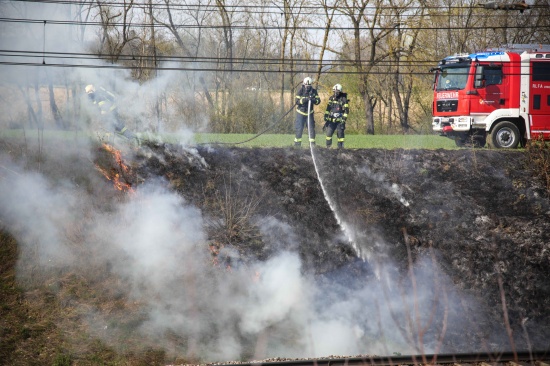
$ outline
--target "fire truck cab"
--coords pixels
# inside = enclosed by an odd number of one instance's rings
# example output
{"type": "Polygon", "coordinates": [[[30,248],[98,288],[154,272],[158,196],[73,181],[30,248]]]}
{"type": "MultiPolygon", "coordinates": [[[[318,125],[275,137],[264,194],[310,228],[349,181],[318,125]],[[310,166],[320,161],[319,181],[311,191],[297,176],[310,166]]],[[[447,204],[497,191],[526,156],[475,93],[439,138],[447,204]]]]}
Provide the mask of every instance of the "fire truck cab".
{"type": "Polygon", "coordinates": [[[519,145],[524,146],[527,140],[540,137],[550,141],[550,45],[515,45],[472,54],[449,56],[439,62],[438,67],[431,69],[434,73],[434,95],[432,109],[432,129],[444,136],[454,139],[457,146],[467,146],[482,147],[486,145],[496,148],[515,148],[519,145]]]}

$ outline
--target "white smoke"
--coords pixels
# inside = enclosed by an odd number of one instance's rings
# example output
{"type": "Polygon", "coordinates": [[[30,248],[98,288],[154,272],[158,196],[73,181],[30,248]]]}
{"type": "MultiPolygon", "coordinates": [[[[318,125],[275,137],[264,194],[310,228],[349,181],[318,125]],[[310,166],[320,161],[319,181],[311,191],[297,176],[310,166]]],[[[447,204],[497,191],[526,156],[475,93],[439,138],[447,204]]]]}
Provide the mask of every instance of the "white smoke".
{"type": "Polygon", "coordinates": [[[3,169],[8,169],[8,176],[0,180],[0,202],[2,223],[16,231],[21,241],[38,253],[37,257],[43,266],[53,261],[58,264],[71,260],[71,251],[62,244],[64,240],[63,229],[68,221],[73,219],[74,209],[78,204],[78,198],[71,195],[66,195],[62,185],[55,188],[41,174],[24,172],[18,167],[6,161],[3,165],[3,169]]]}
{"type": "Polygon", "coordinates": [[[381,173],[376,173],[371,171],[369,167],[366,165],[356,171],[361,174],[365,175],[366,178],[374,182],[376,182],[376,186],[379,190],[381,195],[389,196],[387,197],[398,200],[403,206],[408,207],[410,204],[408,200],[404,197],[402,189],[398,184],[394,183],[390,184],[386,177],[381,173]]]}
{"type": "MultiPolygon", "coordinates": [[[[99,277],[110,275],[116,279],[104,286],[116,286],[125,300],[134,306],[120,311],[137,312],[140,335],[177,354],[192,355],[208,361],[236,360],[251,354],[258,358],[275,357],[302,357],[417,351],[418,345],[414,337],[418,330],[410,320],[417,317],[425,323],[436,298],[440,307],[449,304],[441,299],[441,288],[433,288],[434,278],[446,281],[435,265],[422,264],[432,269],[418,275],[416,292],[410,291],[410,282],[400,277],[391,263],[385,263],[387,276],[381,282],[373,276],[366,278],[347,276],[344,281],[321,282],[305,273],[298,253],[297,236],[290,226],[270,219],[261,220],[260,230],[265,239],[281,249],[268,260],[247,265],[214,266],[210,254],[201,211],[160,182],[149,182],[122,200],[109,200],[107,192],[113,187],[102,186],[94,176],[93,164],[88,165],[90,185],[105,188],[105,192],[73,181],[60,181],[38,171],[26,170],[0,156],[0,224],[17,238],[21,251],[18,277],[29,277],[33,273],[51,267],[99,277]],[[105,268],[108,273],[94,274],[91,268],[105,268]],[[183,346],[172,338],[185,339],[183,346]],[[415,303],[421,312],[415,313],[415,303]]],[[[107,63],[98,61],[92,64],[102,68],[65,69],[17,67],[0,69],[3,80],[27,87],[28,74],[36,73],[39,84],[51,77],[58,83],[77,83],[83,89],[87,83],[103,86],[117,94],[120,112],[132,130],[145,131],[171,124],[171,113],[165,113],[166,120],[157,121],[154,110],[160,94],[167,89],[177,89],[183,77],[167,72],[142,85],[132,81],[127,71],[112,71],[107,63]]],[[[81,41],[66,36],[78,33],[58,25],[36,23],[25,28],[4,26],[0,35],[3,48],[55,52],[82,52],[81,41]],[[13,37],[18,32],[25,36],[13,37]]],[[[83,318],[92,334],[117,347],[124,341],[116,335],[122,328],[114,319],[114,314],[82,299],[74,299],[88,312],[83,318]]],[[[38,6],[19,7],[10,15],[39,19],[66,19],[53,4],[38,6]]],[[[45,146],[45,152],[52,151],[62,165],[71,158],[64,149],[57,146],[45,146]]],[[[401,192],[394,187],[381,185],[392,198],[403,199],[401,192]]],[[[177,129],[179,141],[187,141],[193,132],[183,127],[177,129]]],[[[178,99],[165,98],[165,108],[184,108],[178,99]]],[[[206,116],[198,115],[194,126],[198,131],[205,125],[206,116]]],[[[2,99],[2,111],[11,111],[12,104],[2,99]]],[[[355,240],[355,230],[350,226],[345,234],[355,240]]],[[[180,90],[181,95],[194,99],[194,92],[180,90]]],[[[87,129],[85,121],[69,121],[87,129]]],[[[42,62],[40,55],[35,55],[32,60],[42,62]]],[[[63,61],[47,58],[46,63],[63,61]]],[[[441,322],[432,326],[441,330],[441,322]]],[[[91,126],[90,131],[98,130],[99,126],[91,126]]],[[[90,107],[83,101],[83,108],[90,107]]]]}
{"type": "MultiPolygon", "coordinates": [[[[298,252],[283,250],[266,261],[244,265],[236,262],[231,268],[213,265],[208,248],[201,211],[158,182],[147,183],[110,210],[95,209],[91,203],[98,197],[89,196],[85,189],[70,182],[59,184],[40,174],[10,166],[10,172],[0,178],[0,218],[4,226],[15,234],[24,254],[34,247],[40,250],[21,257],[20,269],[37,268],[30,261],[38,260],[39,266],[78,267],[84,274],[87,261],[102,269],[109,263],[110,275],[120,279],[127,301],[139,304],[141,335],[176,353],[191,354],[209,361],[239,359],[254,348],[254,357],[297,357],[397,352],[406,353],[415,352],[419,349],[416,320],[425,325],[431,315],[453,305],[441,297],[445,288],[452,288],[442,273],[428,260],[419,263],[416,292],[411,290],[410,279],[401,277],[393,265],[386,263],[384,282],[377,280],[374,276],[363,278],[346,275],[339,280],[331,279],[320,281],[304,273],[298,252]],[[86,220],[85,242],[79,250],[62,234],[72,227],[82,227],[82,220],[86,220]],[[178,348],[166,337],[168,333],[187,339],[187,346],[178,348]],[[87,254],[93,256],[88,260],[82,256],[87,254]]],[[[109,314],[88,304],[89,316],[85,318],[92,334],[116,345],[121,340],[116,335],[120,328],[109,314]]],[[[435,321],[429,328],[432,334],[424,339],[424,351],[429,352],[443,323],[435,321]]],[[[272,237],[285,226],[265,219],[262,231],[267,238],[272,237]]],[[[287,240],[296,237],[290,227],[285,227],[287,240]]]]}

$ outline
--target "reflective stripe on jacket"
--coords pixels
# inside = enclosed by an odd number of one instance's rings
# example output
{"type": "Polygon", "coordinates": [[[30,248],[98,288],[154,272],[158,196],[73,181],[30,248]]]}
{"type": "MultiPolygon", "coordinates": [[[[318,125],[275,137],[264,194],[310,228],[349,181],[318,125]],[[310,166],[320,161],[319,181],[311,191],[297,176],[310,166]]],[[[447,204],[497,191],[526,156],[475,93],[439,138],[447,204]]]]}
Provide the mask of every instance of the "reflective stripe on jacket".
{"type": "Polygon", "coordinates": [[[347,97],[347,93],[340,93],[337,98],[334,94],[329,99],[325,113],[325,120],[331,120],[335,122],[337,121],[340,122],[340,120],[344,123],[347,119],[349,112],[349,106],[347,97]]]}
{"type": "MultiPolygon", "coordinates": [[[[307,92],[305,86],[302,85],[297,94],[295,98],[296,108],[297,112],[303,115],[308,115],[308,107],[310,96],[312,99],[312,105],[320,105],[320,99],[316,89],[312,88],[307,92]]],[[[312,106],[309,112],[309,114],[313,114],[313,106],[312,106]]]]}

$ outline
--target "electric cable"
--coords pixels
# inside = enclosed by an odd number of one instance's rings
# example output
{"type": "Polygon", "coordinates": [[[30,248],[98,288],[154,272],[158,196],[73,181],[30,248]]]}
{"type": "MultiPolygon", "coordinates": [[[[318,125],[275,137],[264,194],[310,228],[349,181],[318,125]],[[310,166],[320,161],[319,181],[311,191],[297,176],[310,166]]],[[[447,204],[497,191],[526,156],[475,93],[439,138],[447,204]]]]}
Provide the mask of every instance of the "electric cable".
{"type": "MultiPolygon", "coordinates": [[[[170,71],[214,72],[219,72],[257,74],[317,74],[318,71],[316,67],[309,69],[279,70],[262,70],[248,69],[232,70],[220,68],[188,67],[166,67],[144,66],[104,65],[60,64],[54,64],[50,63],[42,64],[41,62],[33,63],[0,61],[0,65],[13,66],[36,67],[36,66],[45,67],[73,68],[96,69],[134,70],[147,70],[170,71]]],[[[395,70],[379,71],[371,69],[367,71],[361,70],[349,71],[333,70],[320,72],[323,74],[329,73],[332,75],[360,75],[364,74],[381,75],[391,75],[395,74],[395,70]]],[[[412,71],[408,74],[417,75],[433,75],[428,71],[424,72],[416,71],[412,71]]]]}
{"type": "MultiPolygon", "coordinates": [[[[298,58],[292,59],[292,63],[286,62],[290,60],[281,60],[281,58],[272,58],[266,57],[262,58],[256,57],[245,58],[241,57],[214,57],[157,55],[156,58],[152,55],[130,54],[123,54],[119,55],[109,54],[102,54],[101,57],[107,58],[116,56],[118,62],[123,61],[152,61],[156,59],[157,62],[190,62],[204,64],[219,64],[232,63],[233,65],[252,66],[282,66],[291,65],[298,67],[303,65],[307,66],[313,64],[318,67],[318,60],[298,58]]],[[[66,60],[101,60],[97,54],[87,53],[45,52],[21,50],[12,50],[0,49],[0,56],[10,57],[33,58],[40,57],[47,59],[66,60]]],[[[327,59],[322,62],[322,67],[352,67],[361,64],[368,66],[368,61],[358,61],[342,59],[327,59]]],[[[408,60],[406,65],[421,65],[419,66],[432,65],[440,60],[408,60]]],[[[386,60],[376,63],[377,66],[386,66],[390,67],[405,62],[402,60],[386,60]]]]}
{"type": "MultiPolygon", "coordinates": [[[[133,3],[129,4],[113,1],[54,0],[11,0],[11,2],[18,2],[48,4],[59,5],[67,5],[98,8],[102,7],[121,8],[130,8],[134,7],[139,8],[149,6],[149,4],[137,4],[133,3]]],[[[441,6],[433,5],[411,5],[407,6],[393,5],[366,5],[365,10],[388,10],[401,11],[424,10],[443,10],[447,11],[459,9],[467,10],[470,9],[499,10],[504,10],[506,9],[489,8],[484,8],[485,4],[479,3],[464,6],[456,5],[441,6]]],[[[157,10],[164,9],[182,10],[183,9],[208,12],[221,8],[215,4],[182,4],[174,3],[158,2],[150,4],[157,10]]],[[[254,12],[260,12],[258,5],[244,5],[240,4],[236,5],[227,4],[222,7],[228,10],[228,12],[233,13],[243,12],[247,13],[254,12]]],[[[281,6],[274,4],[268,4],[262,3],[262,10],[268,13],[276,13],[282,11],[281,6]]],[[[299,4],[301,5],[288,8],[294,10],[298,9],[303,10],[319,10],[320,6],[299,4]]],[[[338,9],[344,9],[348,10],[354,8],[345,4],[331,5],[328,4],[323,7],[329,10],[338,9]]],[[[532,4],[529,9],[538,8],[547,8],[548,6],[540,4],[532,4]]],[[[520,10],[518,9],[507,9],[510,10],[520,10]]],[[[311,13],[315,15],[320,13],[311,13]]]]}
{"type": "MultiPolygon", "coordinates": [[[[289,26],[241,25],[233,24],[229,26],[221,25],[180,24],[173,27],[176,29],[213,29],[213,30],[230,28],[236,30],[285,30],[289,29],[296,30],[326,30],[326,26],[289,26]]],[[[48,20],[49,24],[54,25],[75,25],[96,26],[103,27],[107,26],[112,27],[127,27],[131,26],[139,28],[168,28],[163,24],[111,22],[107,23],[102,22],[59,20],[48,20]]],[[[398,29],[402,31],[415,30],[485,30],[488,28],[495,29],[524,29],[525,25],[502,25],[464,26],[443,27],[435,26],[411,26],[401,25],[398,29]]],[[[339,30],[344,31],[367,30],[386,31],[397,30],[397,24],[392,24],[388,26],[365,27],[341,26],[331,26],[330,30],[337,31],[339,30]]],[[[42,19],[20,18],[9,18],[1,17],[0,22],[31,24],[41,24],[45,21],[42,19]]]]}

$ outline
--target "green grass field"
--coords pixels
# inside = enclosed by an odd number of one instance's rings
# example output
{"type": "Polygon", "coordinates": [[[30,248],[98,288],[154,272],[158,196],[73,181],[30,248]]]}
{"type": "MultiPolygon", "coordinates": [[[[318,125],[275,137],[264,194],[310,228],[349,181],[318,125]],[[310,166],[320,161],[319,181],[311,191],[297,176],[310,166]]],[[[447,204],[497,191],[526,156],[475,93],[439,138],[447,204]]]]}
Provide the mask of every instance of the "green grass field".
{"type": "MultiPolygon", "coordinates": [[[[366,148],[372,148],[395,149],[399,148],[408,149],[452,149],[457,148],[453,140],[436,135],[348,135],[345,139],[345,148],[353,149],[366,148]]],[[[251,134],[235,135],[213,134],[199,134],[195,136],[196,143],[239,143],[237,146],[258,147],[289,147],[294,145],[294,135],[268,134],[260,136],[248,142],[240,143],[249,139],[255,136],[251,134]]],[[[316,135],[316,145],[323,147],[325,146],[325,135],[316,135]]],[[[307,136],[303,136],[302,147],[308,147],[308,140],[307,136]]],[[[336,136],[333,136],[333,147],[336,147],[336,136]]]]}
{"type": "MultiPolygon", "coordinates": [[[[203,144],[220,144],[241,147],[293,147],[294,136],[290,134],[264,134],[257,137],[253,134],[203,134],[199,133],[186,135],[180,134],[171,134],[153,135],[141,134],[142,139],[158,140],[169,143],[183,142],[188,145],[203,144]]],[[[457,149],[453,140],[435,135],[346,135],[345,148],[352,149],[374,148],[395,149],[401,148],[406,149],[457,149]]],[[[99,138],[103,134],[90,135],[83,132],[45,130],[42,135],[45,141],[58,139],[65,140],[86,139],[90,137],[99,138]]],[[[32,142],[39,138],[38,130],[22,130],[0,129],[0,138],[22,138],[32,142]]],[[[325,134],[318,134],[316,138],[316,144],[321,147],[325,147],[325,134]]],[[[304,134],[302,148],[308,148],[308,137],[304,134]]],[[[333,147],[336,147],[336,136],[333,135],[333,147]]]]}

